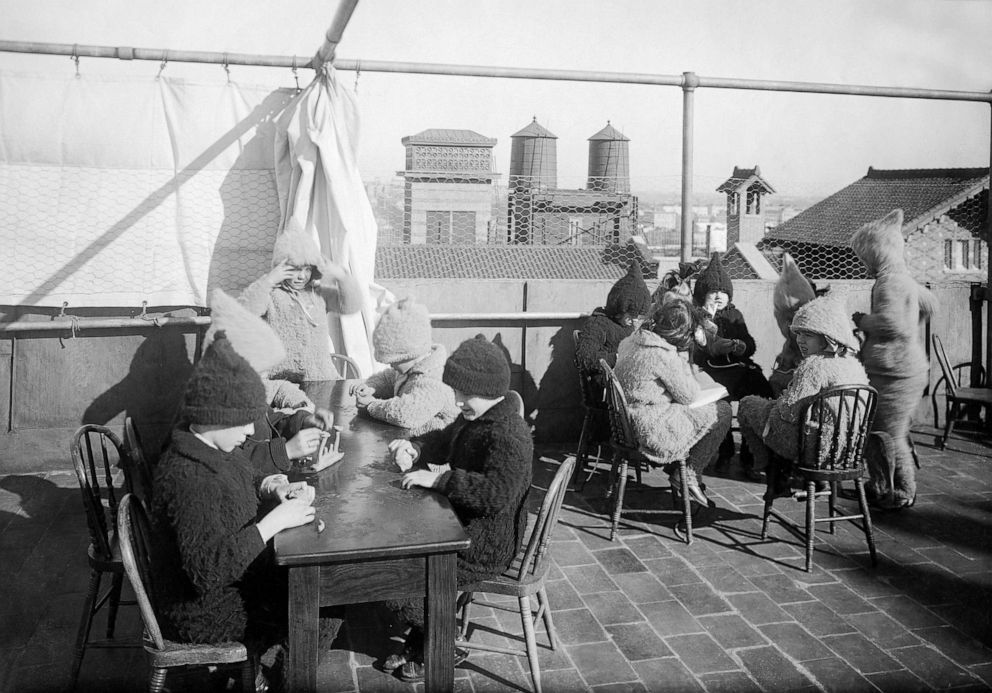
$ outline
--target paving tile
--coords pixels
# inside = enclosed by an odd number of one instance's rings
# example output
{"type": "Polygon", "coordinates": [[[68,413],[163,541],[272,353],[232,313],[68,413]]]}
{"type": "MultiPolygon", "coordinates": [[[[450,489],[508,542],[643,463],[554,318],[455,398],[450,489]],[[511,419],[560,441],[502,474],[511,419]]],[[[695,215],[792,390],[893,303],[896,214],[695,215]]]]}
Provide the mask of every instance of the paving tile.
{"type": "Polygon", "coordinates": [[[770,691],[796,691],[815,688],[814,683],[791,662],[774,647],[769,646],[750,649],[739,650],[737,654],[747,670],[763,689],[770,691]]]}
{"type": "MultiPolygon", "coordinates": [[[[515,688],[519,690],[530,690],[532,685],[529,668],[526,658],[522,658],[510,655],[489,655],[477,658],[473,656],[461,665],[469,674],[469,679],[472,690],[476,693],[503,692],[510,688],[515,688]]],[[[380,690],[373,685],[365,687],[360,680],[360,690],[375,691],[380,690]]]]}
{"type": "Polygon", "coordinates": [[[621,590],[630,600],[636,604],[674,599],[671,593],[653,574],[649,573],[639,573],[623,574],[612,577],[621,590]]]}
{"type": "Polygon", "coordinates": [[[613,575],[629,573],[646,572],[647,568],[628,548],[615,548],[594,551],[593,555],[597,561],[601,564],[608,574],[613,575]]]}
{"type": "Polygon", "coordinates": [[[905,595],[894,595],[896,596],[874,598],[869,600],[878,610],[886,613],[905,627],[910,629],[940,626],[946,623],[940,616],[905,595]]]}
{"type": "Polygon", "coordinates": [[[730,604],[720,596],[706,583],[671,586],[670,590],[677,600],[694,616],[728,612],[732,610],[730,604]]]}
{"type": "Polygon", "coordinates": [[[933,689],[910,671],[903,669],[898,671],[873,674],[867,674],[866,678],[883,693],[922,693],[933,689]]]}
{"type": "Polygon", "coordinates": [[[804,662],[804,666],[817,681],[823,691],[841,693],[857,693],[862,691],[875,693],[875,686],[841,659],[835,658],[829,658],[804,662]]]}
{"type": "Polygon", "coordinates": [[[581,597],[572,585],[570,581],[566,579],[560,579],[562,580],[546,581],[545,586],[551,608],[554,611],[568,609],[581,608],[584,604],[581,597]]]}
{"type": "Polygon", "coordinates": [[[739,671],[737,672],[723,672],[700,675],[699,678],[708,693],[760,693],[761,689],[758,685],[746,672],[739,671]]]}
{"type": "Polygon", "coordinates": [[[855,627],[846,621],[819,601],[783,605],[783,607],[794,619],[805,627],[809,632],[818,637],[828,635],[848,633],[855,631],[855,627]]]}
{"type": "Polygon", "coordinates": [[[554,623],[560,640],[567,645],[602,641],[606,640],[606,632],[588,609],[566,610],[554,613],[554,623]]]}
{"type": "Polygon", "coordinates": [[[725,649],[732,649],[767,644],[765,637],[737,614],[721,614],[709,616],[701,616],[697,620],[725,649]]]}
{"type": "Polygon", "coordinates": [[[629,661],[634,661],[675,655],[672,651],[647,623],[636,623],[607,626],[606,629],[619,649],[629,661]]]}
{"type": "Polygon", "coordinates": [[[680,660],[674,657],[665,658],[642,661],[633,663],[633,667],[642,681],[650,691],[669,691],[683,693],[705,690],[680,660]]]}
{"type": "Polygon", "coordinates": [[[786,655],[800,662],[809,660],[833,657],[833,652],[797,623],[780,623],[766,625],[758,627],[762,634],[779,647],[786,655]]]}
{"type": "Polygon", "coordinates": [[[562,570],[577,592],[582,595],[598,592],[618,590],[618,586],[603,569],[600,565],[562,567],[562,570]]]}
{"type": "Polygon", "coordinates": [[[771,575],[753,576],[749,578],[749,582],[766,594],[776,604],[782,604],[809,601],[814,597],[807,591],[792,577],[782,573],[776,573],[771,575]]]}
{"type": "Polygon", "coordinates": [[[583,679],[591,686],[637,681],[638,677],[634,670],[612,642],[573,645],[567,648],[569,655],[583,679]]]}
{"type": "Polygon", "coordinates": [[[865,635],[880,648],[887,649],[910,646],[919,644],[919,639],[913,634],[884,613],[877,612],[873,613],[846,615],[845,620],[865,635]]]}
{"type": "Polygon", "coordinates": [[[879,576],[878,571],[867,570],[863,568],[857,568],[849,570],[834,571],[834,575],[845,585],[859,596],[869,600],[878,597],[885,597],[898,595],[899,591],[879,576]]]}
{"type": "Polygon", "coordinates": [[[875,611],[875,607],[865,600],[858,596],[844,585],[840,583],[830,583],[832,584],[810,585],[807,590],[813,597],[819,600],[836,613],[840,615],[865,613],[875,611]]]}
{"type": "Polygon", "coordinates": [[[822,642],[858,671],[863,674],[898,670],[903,667],[898,662],[890,657],[860,633],[852,633],[848,634],[822,637],[822,642]]]}
{"type": "Polygon", "coordinates": [[[725,594],[753,591],[753,587],[749,581],[732,567],[723,563],[715,565],[703,566],[696,568],[705,581],[710,584],[718,593],[725,594]]]}
{"type": "Polygon", "coordinates": [[[584,691],[588,689],[578,672],[573,669],[550,671],[545,672],[542,668],[541,675],[541,679],[543,690],[552,693],[558,691],[584,691]]]}
{"type": "Polygon", "coordinates": [[[572,541],[554,542],[551,547],[551,552],[554,557],[556,563],[560,566],[588,565],[596,562],[592,554],[581,541],[572,541]]]}
{"type": "Polygon", "coordinates": [[[641,681],[629,682],[603,685],[599,686],[594,686],[591,690],[595,693],[646,693],[647,689],[641,681]]]}
{"type": "Polygon", "coordinates": [[[645,564],[649,569],[665,586],[670,588],[676,585],[702,582],[702,578],[684,561],[678,557],[672,557],[645,561],[645,564]]]}
{"type": "Polygon", "coordinates": [[[640,605],[640,609],[654,629],[663,637],[673,635],[704,632],[704,630],[697,620],[678,602],[673,600],[662,602],[657,602],[640,605]]]}
{"type": "Polygon", "coordinates": [[[624,623],[631,623],[644,620],[644,616],[622,592],[616,591],[614,592],[604,592],[587,595],[583,598],[587,606],[599,623],[603,625],[610,625],[624,623]]]}
{"type": "Polygon", "coordinates": [[[936,688],[944,688],[975,683],[976,679],[967,671],[955,664],[949,659],[930,647],[920,645],[890,650],[890,654],[898,660],[908,669],[930,686],[936,688]]]}
{"type": "Polygon", "coordinates": [[[985,664],[992,664],[992,650],[976,640],[967,636],[957,629],[950,626],[916,629],[913,633],[933,645],[943,654],[958,664],[966,666],[985,664]]]}
{"type": "Polygon", "coordinates": [[[666,638],[666,642],[671,649],[694,674],[737,670],[738,666],[735,662],[708,633],[674,636],[666,638]]]}
{"type": "Polygon", "coordinates": [[[726,597],[732,606],[737,609],[745,620],[754,625],[796,620],[785,611],[777,605],[763,593],[758,592],[736,594],[726,597]]]}
{"type": "Polygon", "coordinates": [[[647,535],[625,538],[624,543],[640,560],[655,558],[671,557],[671,552],[663,541],[654,536],[647,535]]]}

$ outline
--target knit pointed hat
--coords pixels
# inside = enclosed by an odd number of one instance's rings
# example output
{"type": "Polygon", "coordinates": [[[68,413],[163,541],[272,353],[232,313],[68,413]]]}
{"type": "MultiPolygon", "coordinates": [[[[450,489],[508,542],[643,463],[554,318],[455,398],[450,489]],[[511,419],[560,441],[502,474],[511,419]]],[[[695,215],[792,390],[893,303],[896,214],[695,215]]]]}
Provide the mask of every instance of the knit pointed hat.
{"type": "Polygon", "coordinates": [[[713,252],[709,263],[703,271],[699,274],[693,289],[693,300],[698,305],[703,305],[707,293],[719,291],[728,294],[729,301],[733,299],[733,285],[729,273],[724,269],[719,252],[713,252]]]}
{"type": "Polygon", "coordinates": [[[247,361],[235,351],[223,332],[218,332],[195,367],[186,386],[181,407],[180,418],[194,424],[233,426],[247,425],[259,419],[266,411],[265,389],[258,374],[247,361]]]}
{"type": "Polygon", "coordinates": [[[859,350],[859,343],[854,333],[855,327],[849,315],[845,303],[841,297],[828,294],[822,297],[816,298],[799,308],[794,317],[791,326],[791,331],[795,333],[803,331],[819,334],[856,352],[859,350]]]}
{"type": "Polygon", "coordinates": [[[319,279],[322,275],[321,269],[326,261],[319,247],[312,237],[304,231],[296,228],[288,228],[277,237],[273,248],[272,267],[276,267],[284,260],[297,267],[309,266],[313,268],[313,279],[319,279]]]}
{"type": "Polygon", "coordinates": [[[651,295],[644,280],[641,265],[637,260],[633,260],[630,264],[626,275],[617,281],[610,289],[604,309],[607,315],[614,317],[624,314],[637,315],[646,315],[651,307],[651,295]]]}
{"type": "Polygon", "coordinates": [[[373,342],[375,359],[380,363],[389,364],[404,362],[424,356],[431,351],[432,339],[430,316],[426,307],[408,297],[391,304],[380,318],[373,332],[373,342]]]}
{"type": "Polygon", "coordinates": [[[258,316],[253,314],[232,297],[220,289],[215,289],[211,296],[210,304],[212,321],[205,337],[205,344],[209,345],[219,332],[224,332],[233,349],[249,363],[259,373],[270,370],[285,359],[286,351],[279,337],[269,325],[258,316]]]}
{"type": "Polygon", "coordinates": [[[798,309],[816,297],[815,290],[808,280],[803,276],[798,266],[789,253],[785,253],[783,257],[783,264],[782,271],[774,289],[773,296],[774,315],[781,331],[786,338],[790,338],[790,325],[798,309]]]}
{"type": "Polygon", "coordinates": [[[442,381],[453,389],[464,393],[492,399],[505,395],[510,385],[510,366],[506,356],[500,347],[480,334],[473,338],[462,342],[459,346],[448,358],[444,367],[442,381]]]}

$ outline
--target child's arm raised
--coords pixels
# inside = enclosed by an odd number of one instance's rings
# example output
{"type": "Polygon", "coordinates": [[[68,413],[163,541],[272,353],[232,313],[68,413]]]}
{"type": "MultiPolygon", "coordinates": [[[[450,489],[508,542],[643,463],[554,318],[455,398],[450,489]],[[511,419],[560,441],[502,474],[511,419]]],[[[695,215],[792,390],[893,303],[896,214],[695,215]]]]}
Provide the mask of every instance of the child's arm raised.
{"type": "Polygon", "coordinates": [[[360,311],[364,303],[364,294],[360,284],[342,265],[325,259],[324,263],[318,268],[323,276],[318,285],[319,291],[326,303],[328,311],[344,314],[350,314],[360,311]]]}

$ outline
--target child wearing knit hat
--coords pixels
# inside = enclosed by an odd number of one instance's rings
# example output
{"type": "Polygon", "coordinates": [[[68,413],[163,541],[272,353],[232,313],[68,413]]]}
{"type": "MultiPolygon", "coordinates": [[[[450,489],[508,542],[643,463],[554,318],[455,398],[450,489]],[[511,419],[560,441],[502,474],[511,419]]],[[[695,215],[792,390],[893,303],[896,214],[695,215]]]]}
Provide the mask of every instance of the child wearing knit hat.
{"type": "MultiPolygon", "coordinates": [[[[500,347],[480,335],[463,342],[450,356],[444,366],[443,381],[453,389],[461,413],[451,425],[409,440],[395,440],[389,445],[395,461],[404,473],[403,488],[418,486],[431,489],[445,495],[471,538],[471,546],[457,555],[457,583],[460,587],[500,575],[509,565],[522,545],[526,529],[526,500],[532,477],[533,444],[528,427],[513,402],[506,397],[510,382],[509,362],[500,347]]],[[[423,677],[423,598],[390,602],[390,606],[412,627],[404,653],[391,655],[381,666],[387,670],[399,669],[403,680],[416,681],[423,677]]]]}
{"type": "Polygon", "coordinates": [[[749,395],[741,400],[738,413],[741,431],[753,452],[756,468],[762,468],[771,463],[777,464],[778,488],[770,490],[773,495],[789,493],[788,477],[792,462],[799,456],[800,412],[807,401],[824,389],[839,385],[868,384],[868,377],[857,355],[859,347],[852,322],[842,299],[828,294],[808,302],[797,311],[790,328],[796,339],[802,358],[788,386],[776,400],[749,395]]]}
{"type": "Polygon", "coordinates": [[[183,398],[180,424],[172,431],[170,445],[156,466],[150,514],[154,530],[154,597],[164,637],[180,642],[195,643],[243,641],[255,657],[279,641],[285,631],[285,577],[272,562],[267,543],[279,531],[314,521],[313,488],[303,483],[271,483],[271,479],[258,480],[241,445],[254,431],[253,422],[266,412],[265,389],[253,366],[233,349],[223,332],[218,332],[194,369],[183,398]],[[262,502],[274,503],[274,508],[263,514],[262,502]]]}
{"type": "Polygon", "coordinates": [[[303,231],[288,229],[277,238],[273,251],[272,270],[247,287],[239,299],[250,311],[266,320],[282,341],[286,349],[286,358],[273,367],[270,377],[294,382],[336,380],[340,376],[330,357],[333,350],[329,334],[328,311],[349,315],[360,310],[363,303],[363,289],[344,267],[325,258],[312,238],[303,231]]]}
{"type": "Polygon", "coordinates": [[[356,403],[368,416],[407,429],[414,435],[441,428],[452,422],[458,414],[453,391],[442,379],[447,352],[443,346],[432,342],[430,317],[426,307],[409,298],[405,298],[388,307],[381,317],[373,333],[374,359],[391,366],[372,375],[355,391],[356,403]]]}

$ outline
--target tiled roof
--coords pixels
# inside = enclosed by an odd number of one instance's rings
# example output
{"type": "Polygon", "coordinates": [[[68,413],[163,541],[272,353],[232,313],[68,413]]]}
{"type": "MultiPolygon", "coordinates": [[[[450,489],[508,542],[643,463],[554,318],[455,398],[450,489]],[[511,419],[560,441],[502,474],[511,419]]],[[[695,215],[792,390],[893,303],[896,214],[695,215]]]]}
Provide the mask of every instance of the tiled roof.
{"type": "Polygon", "coordinates": [[[375,278],[382,279],[616,279],[626,273],[627,261],[617,265],[615,252],[608,258],[602,247],[508,246],[403,245],[378,247],[376,253],[375,278]]]}
{"type": "Polygon", "coordinates": [[[552,133],[538,123],[537,122],[535,117],[532,122],[518,132],[514,133],[511,137],[536,137],[557,139],[557,136],[552,133]]]}
{"type": "Polygon", "coordinates": [[[401,142],[405,146],[420,144],[441,144],[467,146],[486,146],[491,147],[496,145],[497,139],[487,137],[471,130],[459,129],[428,129],[416,134],[402,138],[401,142]]]}
{"type": "Polygon", "coordinates": [[[608,121],[606,126],[595,134],[588,138],[590,141],[597,140],[612,140],[629,141],[629,138],[625,136],[614,128],[608,121]]]}
{"type": "Polygon", "coordinates": [[[892,170],[877,170],[869,168],[867,175],[767,232],[763,240],[763,245],[772,240],[791,241],[846,247],[855,231],[868,222],[881,218],[894,209],[901,208],[905,214],[903,232],[907,235],[933,219],[949,211],[988,187],[989,168],[979,168],[892,170]]]}
{"type": "Polygon", "coordinates": [[[745,168],[735,167],[732,176],[729,178],[716,189],[717,192],[732,192],[737,190],[744,186],[749,187],[753,184],[757,183],[767,193],[774,193],[775,191],[771,185],[761,177],[760,169],[757,165],[752,168],[745,168]]]}

